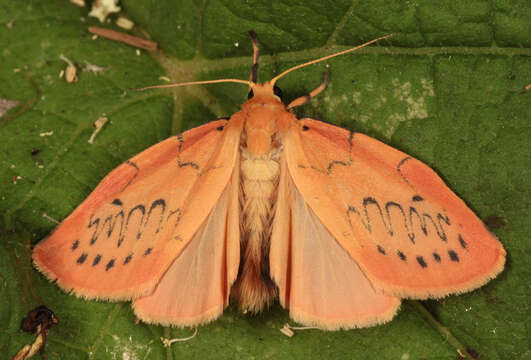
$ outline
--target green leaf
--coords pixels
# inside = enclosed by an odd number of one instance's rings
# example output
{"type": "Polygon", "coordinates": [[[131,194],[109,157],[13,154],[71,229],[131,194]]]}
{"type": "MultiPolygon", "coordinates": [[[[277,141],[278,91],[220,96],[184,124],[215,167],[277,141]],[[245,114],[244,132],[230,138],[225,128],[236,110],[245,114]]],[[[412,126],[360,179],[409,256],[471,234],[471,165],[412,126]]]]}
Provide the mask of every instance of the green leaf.
{"type": "MultiPolygon", "coordinates": [[[[292,65],[323,56],[391,32],[399,34],[372,47],[294,72],[279,82],[287,102],[317,87],[325,70],[331,73],[331,83],[321,95],[296,111],[299,116],[309,116],[369,134],[424,161],[435,169],[481,218],[495,219],[493,230],[508,251],[507,269],[496,279],[475,292],[424,303],[426,307],[460,341],[484,359],[522,359],[530,357],[528,338],[529,276],[530,152],[529,148],[531,92],[524,90],[531,80],[531,4],[527,1],[327,1],[302,3],[293,1],[121,1],[122,14],[137,22],[136,34],[149,33],[161,51],[150,53],[101,38],[93,39],[86,28],[100,25],[96,19],[88,17],[88,9],[77,7],[66,1],[26,1],[4,0],[0,6],[0,99],[18,100],[21,105],[0,118],[0,211],[2,215],[0,245],[0,316],[1,322],[0,351],[10,357],[34,337],[19,330],[21,319],[35,306],[45,304],[55,312],[60,322],[48,336],[47,352],[50,359],[245,358],[456,359],[456,352],[406,300],[398,316],[388,324],[371,328],[339,332],[301,331],[289,339],[278,331],[290,317],[278,305],[258,316],[246,316],[231,305],[220,319],[200,328],[197,338],[164,349],[159,337],[185,337],[193,332],[189,329],[171,329],[136,322],[129,304],[86,301],[64,293],[31,267],[31,248],[56,226],[48,217],[62,220],[92,191],[105,174],[132,155],[177,132],[235,112],[246,99],[247,87],[233,84],[188,87],[173,91],[135,91],[130,89],[160,83],[159,76],[167,76],[174,82],[249,76],[252,48],[246,31],[255,29],[261,45],[260,79],[266,80],[292,65]],[[58,75],[67,67],[60,54],[71,60],[79,69],[77,83],[68,83],[58,75]],[[110,118],[92,145],[87,142],[100,115],[110,118]],[[85,70],[89,63],[104,68],[100,75],[85,70]]],[[[121,30],[111,23],[103,26],[121,30]]]]}

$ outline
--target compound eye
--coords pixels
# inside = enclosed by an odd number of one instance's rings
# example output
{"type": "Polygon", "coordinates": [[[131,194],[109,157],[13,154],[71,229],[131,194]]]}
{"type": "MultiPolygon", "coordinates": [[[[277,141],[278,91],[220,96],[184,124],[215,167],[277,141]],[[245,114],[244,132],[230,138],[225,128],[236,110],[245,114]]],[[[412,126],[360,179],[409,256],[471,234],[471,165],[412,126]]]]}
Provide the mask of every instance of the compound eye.
{"type": "Polygon", "coordinates": [[[251,99],[254,95],[254,93],[252,89],[251,89],[248,94],[248,99],[251,99]]]}
{"type": "Polygon", "coordinates": [[[273,91],[274,89],[274,95],[275,95],[281,99],[282,99],[282,91],[279,87],[275,86],[274,85],[273,91]]]}

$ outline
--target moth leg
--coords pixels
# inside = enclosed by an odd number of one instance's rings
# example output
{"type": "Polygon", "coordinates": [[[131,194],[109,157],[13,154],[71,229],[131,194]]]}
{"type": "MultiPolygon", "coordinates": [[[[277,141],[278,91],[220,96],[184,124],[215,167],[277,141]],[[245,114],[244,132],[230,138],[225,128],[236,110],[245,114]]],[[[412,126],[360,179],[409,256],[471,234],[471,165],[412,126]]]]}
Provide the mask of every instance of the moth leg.
{"type": "Polygon", "coordinates": [[[307,102],[312,98],[316,96],[323,91],[326,87],[328,83],[329,77],[328,72],[325,72],[323,81],[317,88],[313,90],[308,94],[297,98],[290,103],[287,107],[288,110],[298,106],[304,105],[307,102]]]}
{"type": "Polygon", "coordinates": [[[250,76],[250,81],[254,83],[257,83],[257,76],[258,66],[259,50],[256,33],[252,30],[251,31],[250,29],[249,34],[251,38],[253,49],[253,65],[250,76]]]}

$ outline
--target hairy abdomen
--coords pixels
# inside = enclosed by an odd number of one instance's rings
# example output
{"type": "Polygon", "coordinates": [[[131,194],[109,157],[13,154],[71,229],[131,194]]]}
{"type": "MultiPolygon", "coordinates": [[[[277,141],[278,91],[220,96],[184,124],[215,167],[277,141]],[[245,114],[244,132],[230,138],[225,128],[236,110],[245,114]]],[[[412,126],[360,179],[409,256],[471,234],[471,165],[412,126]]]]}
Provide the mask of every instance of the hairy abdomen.
{"type": "Polygon", "coordinates": [[[247,311],[258,312],[271,303],[276,295],[277,289],[269,275],[269,253],[272,217],[273,215],[274,201],[277,191],[280,167],[278,162],[274,157],[278,151],[274,150],[267,154],[259,157],[255,156],[242,149],[240,201],[242,209],[241,228],[241,257],[238,277],[233,286],[231,293],[238,301],[242,310],[247,311]]]}

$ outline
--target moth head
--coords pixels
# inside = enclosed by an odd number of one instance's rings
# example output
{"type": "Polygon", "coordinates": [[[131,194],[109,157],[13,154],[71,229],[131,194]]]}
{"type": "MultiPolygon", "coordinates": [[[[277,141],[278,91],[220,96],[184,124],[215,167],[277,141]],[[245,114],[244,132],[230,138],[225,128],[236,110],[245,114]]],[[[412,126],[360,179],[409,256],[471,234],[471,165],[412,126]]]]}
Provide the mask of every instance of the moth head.
{"type": "Polygon", "coordinates": [[[256,98],[273,98],[281,102],[282,102],[282,90],[278,86],[274,85],[269,82],[261,83],[254,83],[251,87],[248,94],[248,100],[256,98]]]}

